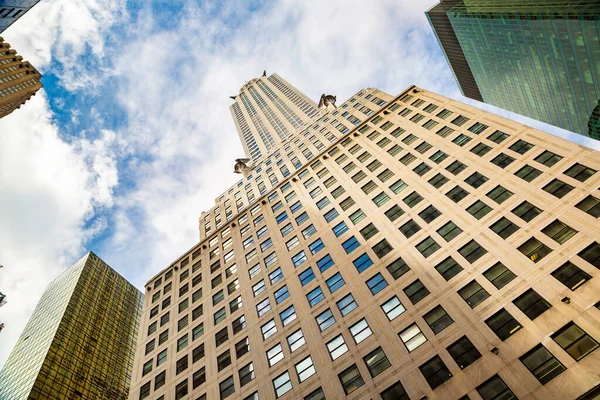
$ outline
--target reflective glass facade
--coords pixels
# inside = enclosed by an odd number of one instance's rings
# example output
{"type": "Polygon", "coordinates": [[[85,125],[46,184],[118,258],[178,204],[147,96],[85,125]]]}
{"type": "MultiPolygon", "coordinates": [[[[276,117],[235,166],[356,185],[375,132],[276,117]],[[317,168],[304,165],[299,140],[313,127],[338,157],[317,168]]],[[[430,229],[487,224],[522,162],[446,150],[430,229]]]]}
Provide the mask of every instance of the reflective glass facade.
{"type": "MultiPolygon", "coordinates": [[[[428,12],[430,21],[455,72],[460,69],[460,60],[466,60],[484,102],[587,136],[598,139],[598,111],[594,112],[600,101],[600,3],[593,0],[570,1],[566,0],[470,0],[458,1],[452,0],[443,2],[428,12]],[[441,30],[449,26],[432,22],[432,15],[439,15],[440,10],[446,12],[446,21],[452,27],[452,34],[441,30]],[[447,48],[441,37],[454,34],[461,48],[447,48]]],[[[480,100],[475,96],[471,96],[463,89],[465,95],[480,100]]]]}
{"type": "Polygon", "coordinates": [[[6,29],[13,23],[18,19],[24,15],[30,9],[40,1],[38,0],[0,0],[0,34],[6,29]]]}
{"type": "Polygon", "coordinates": [[[140,292],[93,253],[89,253],[51,283],[44,293],[34,312],[0,374],[0,396],[1,400],[53,399],[126,399],[130,382],[143,297],[140,292]]]}

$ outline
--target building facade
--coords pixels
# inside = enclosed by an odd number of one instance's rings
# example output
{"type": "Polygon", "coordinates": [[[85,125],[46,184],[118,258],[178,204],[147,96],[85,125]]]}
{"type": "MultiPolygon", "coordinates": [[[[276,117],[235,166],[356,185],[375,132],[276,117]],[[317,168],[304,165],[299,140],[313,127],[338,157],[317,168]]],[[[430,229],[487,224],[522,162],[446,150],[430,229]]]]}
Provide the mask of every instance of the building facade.
{"type": "Polygon", "coordinates": [[[8,400],[127,399],[131,376],[143,297],[139,291],[94,254],[90,252],[63,273],[48,286],[0,374],[0,399],[8,400]]]}
{"type": "Polygon", "coordinates": [[[600,3],[594,0],[444,0],[426,13],[460,87],[464,95],[595,139],[600,139],[600,3]]]}
{"type": "Polygon", "coordinates": [[[0,37],[0,118],[4,117],[17,109],[33,96],[42,86],[40,80],[42,76],[29,62],[23,61],[22,57],[18,55],[14,49],[0,37]]]}
{"type": "Polygon", "coordinates": [[[361,90],[333,111],[321,110],[311,123],[263,159],[252,172],[218,198],[215,207],[200,217],[200,242],[148,282],[129,400],[298,399],[473,399],[593,399],[600,390],[598,374],[600,329],[600,153],[532,128],[413,86],[394,97],[374,89],[361,90]]]}
{"type": "Polygon", "coordinates": [[[38,0],[0,0],[0,33],[7,29],[11,24],[21,17],[34,6],[40,1],[38,0]]]}
{"type": "Polygon", "coordinates": [[[273,74],[267,77],[265,72],[262,76],[251,80],[241,87],[237,96],[231,96],[236,102],[229,107],[246,155],[255,162],[277,147],[310,121],[318,113],[317,106],[315,102],[277,74],[273,74]]]}

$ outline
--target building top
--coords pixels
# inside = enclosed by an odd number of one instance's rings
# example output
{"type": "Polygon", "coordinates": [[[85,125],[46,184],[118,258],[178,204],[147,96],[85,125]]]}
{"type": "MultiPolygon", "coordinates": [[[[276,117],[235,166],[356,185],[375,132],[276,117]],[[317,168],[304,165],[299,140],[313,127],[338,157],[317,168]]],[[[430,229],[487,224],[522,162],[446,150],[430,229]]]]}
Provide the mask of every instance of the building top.
{"type": "Polygon", "coordinates": [[[0,0],[0,34],[5,30],[34,6],[40,1],[38,0],[0,0]]]}

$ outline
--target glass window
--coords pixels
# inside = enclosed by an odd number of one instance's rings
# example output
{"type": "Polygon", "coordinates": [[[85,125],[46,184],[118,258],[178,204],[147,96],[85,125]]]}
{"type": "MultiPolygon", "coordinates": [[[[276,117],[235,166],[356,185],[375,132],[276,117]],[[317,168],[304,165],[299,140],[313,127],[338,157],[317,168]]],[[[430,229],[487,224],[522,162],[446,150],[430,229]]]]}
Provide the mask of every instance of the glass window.
{"type": "Polygon", "coordinates": [[[576,163],[564,172],[564,174],[573,178],[581,182],[583,182],[596,173],[597,171],[578,163],[576,163]]]}
{"type": "Polygon", "coordinates": [[[306,296],[310,306],[313,307],[319,303],[320,301],[324,300],[325,297],[320,286],[317,286],[317,287],[306,294],[306,296]]]}
{"type": "Polygon", "coordinates": [[[381,307],[389,320],[391,321],[406,311],[405,307],[401,303],[397,296],[393,296],[393,297],[381,305],[381,307]]]}
{"type": "Polygon", "coordinates": [[[591,194],[584,199],[575,206],[595,218],[600,218],[600,200],[591,194]]]}
{"type": "Polygon", "coordinates": [[[551,307],[551,304],[542,297],[536,292],[532,289],[529,289],[520,296],[516,298],[513,302],[525,315],[532,320],[536,318],[551,307]]]}
{"type": "Polygon", "coordinates": [[[436,388],[448,380],[453,376],[452,374],[443,362],[440,357],[436,355],[431,359],[424,364],[419,367],[420,370],[423,375],[432,389],[436,388]]]}
{"type": "Polygon", "coordinates": [[[283,274],[281,268],[278,267],[278,268],[270,273],[269,274],[269,279],[271,284],[273,284],[277,282],[279,280],[283,278],[283,274]]]}
{"type": "Polygon", "coordinates": [[[241,357],[246,354],[250,352],[250,343],[248,337],[246,337],[240,341],[235,344],[236,357],[239,359],[241,357]]]}
{"type": "Polygon", "coordinates": [[[592,265],[599,269],[600,269],[600,245],[598,242],[594,242],[587,247],[583,250],[578,253],[578,256],[592,265]]]}
{"type": "Polygon", "coordinates": [[[449,280],[461,272],[463,269],[452,257],[448,257],[443,261],[436,265],[435,268],[442,276],[447,282],[449,280]]]}
{"type": "Polygon", "coordinates": [[[279,398],[292,389],[292,384],[290,378],[289,373],[286,371],[273,380],[273,385],[276,396],[276,398],[279,398]]]}
{"type": "Polygon", "coordinates": [[[330,309],[327,309],[316,317],[316,321],[319,326],[321,332],[325,330],[329,327],[335,323],[335,319],[330,309]]]}
{"type": "Polygon", "coordinates": [[[557,359],[541,344],[539,344],[527,353],[520,357],[519,359],[534,376],[544,385],[566,370],[566,367],[557,359]]]}
{"type": "Polygon", "coordinates": [[[370,290],[373,295],[375,295],[389,285],[388,284],[388,283],[380,273],[378,273],[366,281],[366,283],[370,290]]]}
{"type": "Polygon", "coordinates": [[[346,395],[348,395],[353,392],[364,384],[364,381],[355,363],[341,373],[338,376],[346,395]]]}
{"type": "Polygon", "coordinates": [[[506,400],[516,400],[518,399],[510,389],[498,375],[494,375],[494,376],[476,388],[479,394],[484,400],[495,400],[499,399],[506,400]]]}
{"type": "Polygon", "coordinates": [[[457,292],[473,309],[475,307],[485,300],[490,296],[488,292],[475,280],[473,280],[457,292]]]}
{"type": "Polygon", "coordinates": [[[414,305],[416,304],[430,293],[428,289],[423,285],[421,281],[417,279],[417,280],[412,283],[403,289],[404,292],[414,305]]]}
{"type": "Polygon", "coordinates": [[[520,246],[519,245],[518,250],[531,260],[536,263],[549,254],[552,250],[537,239],[535,238],[531,238],[520,246]]]}
{"type": "Polygon", "coordinates": [[[290,352],[294,352],[295,350],[299,348],[306,343],[303,333],[301,329],[299,329],[286,338],[290,349],[290,352]]]}
{"type": "Polygon", "coordinates": [[[299,274],[299,278],[302,285],[303,287],[315,278],[315,276],[311,267],[310,267],[303,271],[299,274]]]}
{"type": "Polygon", "coordinates": [[[530,203],[525,201],[511,211],[513,213],[528,223],[532,220],[542,212],[541,210],[530,203]]]}
{"type": "Polygon", "coordinates": [[[392,276],[395,280],[399,278],[411,269],[409,267],[402,258],[398,258],[393,262],[386,267],[388,271],[392,276]]]}
{"type": "Polygon", "coordinates": [[[345,316],[355,309],[359,307],[358,306],[356,302],[351,293],[349,293],[349,294],[345,296],[337,302],[336,303],[340,312],[343,316],[345,316]]]}
{"type": "Polygon", "coordinates": [[[558,198],[562,198],[574,189],[573,186],[567,184],[558,179],[555,179],[542,188],[543,190],[553,195],[558,198]]]}
{"type": "Polygon", "coordinates": [[[584,331],[580,327],[571,321],[552,336],[552,339],[558,344],[574,359],[578,361],[585,357],[599,347],[598,342],[584,331]]]}
{"type": "Polygon", "coordinates": [[[458,226],[451,221],[450,221],[444,225],[439,229],[436,231],[442,238],[448,242],[457,237],[462,231],[458,226]]]}
{"type": "Polygon", "coordinates": [[[500,153],[490,161],[493,163],[503,169],[510,165],[510,164],[516,159],[504,153],[500,153]]]}
{"type": "Polygon", "coordinates": [[[411,352],[419,346],[427,341],[426,337],[422,333],[416,323],[414,323],[398,334],[401,339],[407,348],[408,351],[411,352]]]}
{"type": "Polygon", "coordinates": [[[517,320],[513,318],[511,314],[504,309],[502,309],[493,315],[485,321],[492,331],[503,341],[505,340],[517,332],[522,326],[517,320]]]}
{"type": "Polygon", "coordinates": [[[253,290],[253,293],[255,297],[267,289],[266,288],[264,281],[265,280],[262,280],[252,286],[253,290]]]}
{"type": "Polygon", "coordinates": [[[233,376],[230,376],[223,381],[219,383],[220,397],[221,400],[226,398],[228,397],[235,392],[235,390],[233,376]]]}
{"type": "Polygon", "coordinates": [[[411,237],[418,232],[421,228],[415,221],[411,219],[407,222],[399,227],[400,232],[407,238],[411,237]]]}
{"type": "Polygon", "coordinates": [[[520,154],[524,154],[533,147],[533,145],[523,140],[520,139],[508,148],[520,154]]]}
{"type": "Polygon", "coordinates": [[[373,334],[365,318],[363,318],[351,326],[350,325],[349,329],[356,343],[357,344],[361,342],[373,334]]]}
{"type": "Polygon", "coordinates": [[[519,229],[519,227],[511,221],[505,217],[500,218],[500,219],[490,226],[490,229],[500,236],[501,238],[506,239],[509,237],[519,229]]]}
{"type": "Polygon", "coordinates": [[[270,367],[274,365],[278,362],[284,359],[284,355],[281,344],[279,343],[267,351],[267,355],[268,361],[270,367]]]}
{"type": "Polygon", "coordinates": [[[439,305],[433,309],[429,312],[424,315],[423,317],[430,327],[435,334],[437,334],[453,323],[453,319],[449,316],[442,306],[439,305]]]}
{"type": "Polygon", "coordinates": [[[380,393],[382,400],[410,400],[407,394],[400,381],[387,388],[387,389],[380,393]]]}
{"type": "Polygon", "coordinates": [[[313,375],[316,374],[316,370],[310,356],[308,356],[296,364],[295,363],[295,367],[298,377],[300,383],[301,383],[313,375]]]}
{"type": "Polygon", "coordinates": [[[388,359],[381,347],[378,347],[365,356],[363,359],[366,365],[369,370],[371,377],[375,377],[391,366],[391,364],[388,359]]]}
{"type": "Polygon", "coordinates": [[[277,304],[279,304],[283,301],[289,297],[289,292],[286,285],[285,285],[280,288],[274,292],[275,299],[277,304]]]}
{"type": "Polygon", "coordinates": [[[592,278],[591,276],[571,262],[567,262],[550,274],[558,280],[571,290],[575,290],[592,278]]]}
{"type": "Polygon", "coordinates": [[[325,397],[324,393],[321,387],[318,388],[306,396],[305,395],[304,400],[326,400],[325,397]]]}
{"type": "Polygon", "coordinates": [[[226,368],[227,366],[231,365],[231,359],[230,352],[231,351],[227,350],[221,354],[217,357],[217,361],[218,369],[219,372],[226,368]]]}
{"type": "Polygon", "coordinates": [[[416,247],[422,255],[426,258],[428,257],[436,251],[441,247],[435,240],[430,237],[427,237],[426,239],[419,243],[416,247]]]}
{"type": "Polygon", "coordinates": [[[579,232],[557,219],[543,229],[542,228],[542,232],[551,238],[559,244],[563,244],[572,237],[579,232]]]}
{"type": "Polygon", "coordinates": [[[274,319],[272,319],[265,324],[261,326],[261,330],[264,341],[265,340],[276,333],[277,332],[277,328],[274,319]]]}
{"type": "Polygon", "coordinates": [[[333,231],[337,238],[338,237],[340,236],[348,230],[348,228],[345,222],[344,223],[343,221],[331,229],[333,230],[333,231]]]}
{"type": "Polygon", "coordinates": [[[334,263],[330,255],[328,253],[326,256],[321,259],[317,261],[317,265],[320,271],[323,272],[327,270],[329,268],[334,265],[334,263]]]}
{"type": "Polygon", "coordinates": [[[499,144],[507,138],[510,136],[498,130],[496,131],[487,137],[487,139],[491,141],[499,144]]]}
{"type": "Polygon", "coordinates": [[[256,305],[257,312],[259,317],[265,314],[272,309],[271,308],[270,302],[268,297],[256,305]]]}
{"type": "Polygon", "coordinates": [[[479,259],[479,258],[488,252],[475,241],[472,240],[459,249],[459,253],[466,259],[471,263],[473,263],[479,259]]]}
{"type": "Polygon", "coordinates": [[[466,336],[462,337],[448,347],[447,346],[447,350],[461,370],[464,369],[480,358],[481,358],[481,353],[477,349],[466,336]]]}
{"type": "Polygon", "coordinates": [[[297,267],[306,261],[307,259],[306,255],[304,251],[300,251],[300,252],[293,256],[292,258],[293,264],[294,262],[295,267],[297,267]]]}
{"type": "Polygon", "coordinates": [[[327,347],[332,360],[335,360],[347,352],[348,348],[344,339],[342,335],[340,334],[325,344],[327,347]]]}
{"type": "Polygon", "coordinates": [[[482,274],[498,289],[500,289],[513,280],[517,276],[500,262],[496,263],[482,274]]]}
{"type": "Polygon", "coordinates": [[[503,187],[499,185],[494,188],[494,189],[487,193],[487,196],[494,201],[499,204],[503,203],[506,199],[510,198],[513,194],[513,193],[503,187]]]}

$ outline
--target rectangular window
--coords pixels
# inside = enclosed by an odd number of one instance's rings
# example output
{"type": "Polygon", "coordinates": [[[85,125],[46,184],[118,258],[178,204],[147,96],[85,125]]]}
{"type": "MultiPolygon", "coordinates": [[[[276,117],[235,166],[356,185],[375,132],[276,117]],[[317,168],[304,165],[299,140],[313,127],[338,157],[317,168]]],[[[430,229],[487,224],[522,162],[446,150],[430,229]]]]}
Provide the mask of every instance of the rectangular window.
{"type": "Polygon", "coordinates": [[[423,200],[423,197],[418,194],[417,192],[414,192],[404,198],[403,200],[411,209],[423,200]]]}
{"type": "Polygon", "coordinates": [[[470,193],[468,192],[457,185],[452,189],[448,192],[447,191],[446,196],[456,203],[460,202],[463,199],[470,193]]]}
{"type": "Polygon", "coordinates": [[[416,304],[430,293],[428,289],[423,285],[421,281],[417,279],[417,280],[412,283],[403,289],[403,290],[406,295],[411,301],[414,304],[416,304]]]}
{"type": "Polygon", "coordinates": [[[306,343],[303,333],[301,329],[299,329],[293,333],[289,336],[288,335],[287,340],[290,350],[290,352],[293,352],[299,348],[306,343]]]}
{"type": "Polygon", "coordinates": [[[570,227],[559,220],[555,220],[550,224],[543,229],[542,228],[542,232],[558,243],[563,244],[572,237],[579,232],[570,227]]]}
{"type": "Polygon", "coordinates": [[[260,302],[256,305],[257,312],[259,317],[267,313],[271,308],[270,302],[268,296],[267,298],[260,302]]]}
{"type": "Polygon", "coordinates": [[[349,327],[351,333],[356,344],[358,344],[367,338],[372,335],[372,331],[369,326],[366,320],[363,318],[353,325],[349,327]]]}
{"type": "Polygon", "coordinates": [[[555,179],[542,188],[543,190],[551,194],[560,199],[566,195],[574,189],[574,187],[565,183],[558,179],[555,179]]]}
{"type": "Polygon", "coordinates": [[[357,239],[353,236],[349,238],[349,239],[342,243],[342,245],[346,253],[349,254],[353,251],[360,246],[360,244],[357,239]]]}
{"type": "Polygon", "coordinates": [[[534,159],[536,161],[548,167],[551,167],[563,158],[562,156],[558,155],[547,150],[541,154],[534,159]]]}
{"type": "Polygon", "coordinates": [[[472,240],[459,249],[459,253],[468,261],[471,263],[475,262],[481,257],[488,252],[475,241],[472,240]]]}
{"type": "Polygon", "coordinates": [[[315,318],[321,332],[322,332],[335,323],[335,319],[330,309],[326,310],[315,318]]]}
{"type": "Polygon", "coordinates": [[[340,334],[325,344],[327,347],[332,360],[335,360],[347,352],[348,348],[344,339],[342,335],[340,334]]]}
{"type": "Polygon", "coordinates": [[[564,172],[564,174],[573,178],[581,182],[583,182],[596,173],[597,171],[578,163],[576,163],[564,172]]]}
{"type": "Polygon", "coordinates": [[[573,322],[570,322],[553,335],[552,334],[552,339],[575,360],[578,361],[585,357],[599,347],[598,342],[584,331],[577,325],[573,322]]]}
{"type": "Polygon", "coordinates": [[[375,295],[388,286],[388,284],[384,277],[379,273],[378,273],[366,281],[366,283],[370,290],[373,295],[375,295]]]}
{"type": "Polygon", "coordinates": [[[405,307],[401,303],[397,296],[393,296],[393,297],[380,306],[384,312],[389,320],[391,321],[406,311],[405,307]]]}
{"type": "Polygon", "coordinates": [[[228,341],[228,328],[226,327],[218,331],[215,335],[215,342],[217,347],[218,347],[222,344],[228,341]]]}
{"type": "Polygon", "coordinates": [[[268,359],[269,367],[271,367],[277,363],[278,362],[284,359],[284,356],[281,344],[279,342],[277,345],[268,350],[266,354],[268,359]]]}
{"type": "MultiPolygon", "coordinates": [[[[351,293],[349,293],[349,294],[345,296],[337,302],[336,303],[340,312],[343,316],[345,316],[355,309],[359,307],[358,306],[356,302],[351,293]]],[[[318,288],[319,290],[320,292],[320,288],[318,288]]],[[[321,294],[322,296],[322,291],[321,294]]]]}
{"type": "Polygon", "coordinates": [[[294,228],[293,228],[292,224],[289,223],[282,228],[280,230],[283,237],[287,236],[290,233],[292,233],[294,228]]]}
{"type": "Polygon", "coordinates": [[[437,334],[453,323],[453,319],[449,316],[442,306],[439,305],[424,315],[423,317],[434,333],[437,334]]]}
{"type": "Polygon", "coordinates": [[[430,237],[428,237],[417,245],[416,247],[423,256],[423,257],[427,258],[428,257],[436,251],[442,247],[436,242],[435,241],[435,240],[430,237]]]}
{"type": "Polygon", "coordinates": [[[283,326],[287,325],[297,318],[297,314],[296,313],[293,305],[291,305],[280,313],[280,316],[283,326]]]}
{"type": "Polygon", "coordinates": [[[404,181],[400,180],[398,180],[390,186],[390,189],[396,194],[400,193],[402,191],[408,187],[408,186],[404,181]]]}
{"type": "Polygon", "coordinates": [[[475,280],[472,281],[459,290],[458,289],[458,293],[472,309],[478,305],[485,300],[490,297],[489,293],[475,280]]]}
{"type": "Polygon", "coordinates": [[[426,337],[424,335],[420,330],[416,323],[414,323],[398,334],[404,344],[409,352],[411,352],[421,345],[427,341],[426,337]]]}
{"type": "Polygon", "coordinates": [[[380,346],[365,356],[363,359],[370,373],[373,378],[377,376],[385,370],[391,366],[391,364],[380,346]]]}
{"type": "Polygon", "coordinates": [[[511,314],[504,309],[502,309],[493,315],[485,321],[492,331],[503,341],[505,340],[517,332],[522,326],[517,320],[513,318],[511,314]]]}
{"type": "Polygon", "coordinates": [[[261,326],[261,330],[264,341],[265,340],[273,335],[277,332],[277,329],[274,318],[269,321],[261,326]]]}
{"type": "Polygon", "coordinates": [[[515,159],[512,157],[504,153],[500,153],[495,157],[491,160],[492,163],[503,169],[510,165],[515,159]]]}
{"type": "Polygon", "coordinates": [[[323,272],[327,270],[329,268],[334,265],[334,262],[329,254],[326,255],[326,256],[321,259],[317,261],[317,265],[320,271],[323,272]]]}
{"type": "Polygon", "coordinates": [[[297,267],[303,263],[307,260],[307,257],[304,251],[301,251],[292,257],[292,262],[293,262],[295,267],[297,267]]]}
{"type": "Polygon", "coordinates": [[[309,220],[309,218],[306,212],[304,212],[298,216],[295,220],[298,226],[302,225],[305,222],[309,220]]]}
{"type": "Polygon", "coordinates": [[[597,268],[600,269],[600,245],[598,242],[594,242],[578,253],[578,256],[597,268]]]}
{"type": "Polygon", "coordinates": [[[497,289],[500,289],[517,277],[516,275],[500,262],[498,262],[483,273],[484,277],[490,281],[497,289]]]}
{"type": "Polygon", "coordinates": [[[509,237],[519,229],[519,227],[511,221],[505,217],[500,218],[500,219],[490,226],[490,229],[500,236],[502,239],[506,239],[509,237]]]}
{"type": "Polygon", "coordinates": [[[418,232],[421,228],[415,221],[411,219],[404,224],[399,227],[400,232],[407,238],[411,237],[418,232]]]}
{"type": "Polygon", "coordinates": [[[331,277],[326,280],[326,283],[331,293],[335,292],[338,289],[342,287],[345,283],[340,273],[338,272],[331,277]]]}
{"type": "Polygon", "coordinates": [[[233,376],[231,376],[219,383],[220,397],[221,400],[222,400],[228,397],[235,392],[235,390],[233,376]]]}
{"type": "Polygon", "coordinates": [[[393,222],[394,221],[398,218],[404,214],[404,212],[398,205],[394,205],[393,207],[388,210],[384,213],[389,220],[393,222]]]}
{"type": "Polygon", "coordinates": [[[444,185],[449,180],[443,174],[439,173],[435,175],[435,176],[428,180],[428,184],[429,183],[437,189],[438,189],[444,185]]]}
{"type": "Polygon", "coordinates": [[[333,231],[337,238],[338,237],[340,236],[348,230],[348,228],[345,222],[342,222],[332,228],[333,231]]]}
{"type": "Polygon", "coordinates": [[[443,161],[448,157],[448,154],[447,154],[440,150],[437,150],[433,155],[428,158],[433,161],[437,164],[439,164],[443,161]]]}
{"type": "Polygon", "coordinates": [[[399,278],[411,269],[409,267],[402,258],[398,258],[393,262],[386,267],[386,268],[395,280],[399,278]]]}
{"type": "Polygon", "coordinates": [[[510,389],[498,375],[494,375],[494,376],[476,388],[479,394],[484,400],[495,400],[499,399],[512,400],[516,400],[518,399],[510,389]]]}
{"type": "Polygon", "coordinates": [[[553,277],[562,283],[568,288],[573,291],[578,288],[590,279],[592,278],[591,276],[571,262],[567,262],[551,273],[553,277]]]}
{"type": "Polygon", "coordinates": [[[449,370],[438,355],[437,355],[419,367],[420,370],[426,380],[432,389],[436,388],[448,380],[453,376],[449,370]]]}
{"type": "Polygon", "coordinates": [[[317,240],[310,244],[309,247],[310,250],[313,255],[317,253],[322,249],[325,247],[321,239],[317,239],[317,240]]]}
{"type": "Polygon", "coordinates": [[[452,278],[461,272],[463,269],[452,257],[448,257],[443,261],[435,266],[435,268],[446,281],[450,280],[452,278]]]}
{"type": "Polygon", "coordinates": [[[303,286],[307,284],[315,278],[312,268],[309,267],[309,268],[305,270],[299,274],[299,278],[302,285],[303,286]]]}
{"type": "Polygon", "coordinates": [[[481,357],[481,353],[477,349],[466,336],[464,336],[449,346],[446,349],[452,357],[461,370],[463,370],[481,357]]]}
{"type": "Polygon", "coordinates": [[[265,285],[264,280],[259,281],[259,282],[252,286],[254,297],[258,296],[261,293],[266,290],[266,286],[265,285]]]}
{"type": "Polygon", "coordinates": [[[529,222],[542,212],[541,210],[530,203],[525,201],[518,206],[513,209],[512,212],[513,213],[525,221],[529,222]]]}
{"type": "Polygon", "coordinates": [[[520,139],[508,148],[520,154],[524,154],[529,150],[534,147],[532,144],[520,139]]]}
{"type": "Polygon", "coordinates": [[[301,383],[313,375],[316,374],[316,370],[310,356],[308,356],[296,364],[295,363],[295,367],[300,384],[301,383]]]}
{"type": "Polygon", "coordinates": [[[525,165],[525,166],[518,170],[514,175],[528,182],[531,182],[540,175],[541,175],[542,172],[528,165],[525,165]]]}
{"type": "Polygon", "coordinates": [[[532,289],[529,289],[520,296],[516,298],[513,302],[526,316],[532,320],[536,318],[551,307],[551,304],[542,297],[536,292],[532,289]]]}
{"type": "Polygon", "coordinates": [[[286,285],[285,285],[280,288],[274,292],[274,296],[277,304],[279,304],[289,297],[289,292],[286,285]]]}
{"type": "Polygon", "coordinates": [[[503,203],[506,199],[510,198],[510,197],[514,194],[503,187],[499,185],[496,187],[491,191],[487,193],[487,196],[499,204],[503,203]]]}
{"type": "Polygon", "coordinates": [[[348,395],[353,392],[360,387],[365,383],[355,363],[338,375],[341,384],[344,390],[346,395],[348,395]]]}
{"type": "Polygon", "coordinates": [[[576,205],[577,208],[587,213],[595,218],[600,218],[600,200],[591,194],[584,199],[576,205]]]}
{"type": "Polygon", "coordinates": [[[540,343],[531,350],[519,358],[520,360],[525,366],[536,378],[540,383],[544,385],[566,370],[566,367],[557,359],[540,343]]]}
{"type": "Polygon", "coordinates": [[[531,260],[536,263],[550,253],[552,250],[534,237],[530,239],[517,248],[518,250],[531,260]]]}
{"type": "Polygon", "coordinates": [[[230,352],[231,351],[227,350],[224,353],[220,354],[217,358],[217,362],[218,370],[219,372],[226,368],[227,366],[231,365],[231,359],[230,352]]]}
{"type": "Polygon", "coordinates": [[[306,296],[310,306],[313,307],[319,303],[320,301],[324,300],[325,297],[323,293],[321,288],[319,286],[306,294],[306,296]]]}
{"type": "Polygon", "coordinates": [[[439,229],[436,231],[442,238],[448,242],[452,240],[458,236],[462,231],[458,226],[451,221],[444,225],[439,229]]]}
{"type": "Polygon", "coordinates": [[[312,224],[305,228],[306,229],[302,230],[302,234],[304,238],[304,239],[308,239],[311,236],[316,233],[316,228],[312,224]]]}

